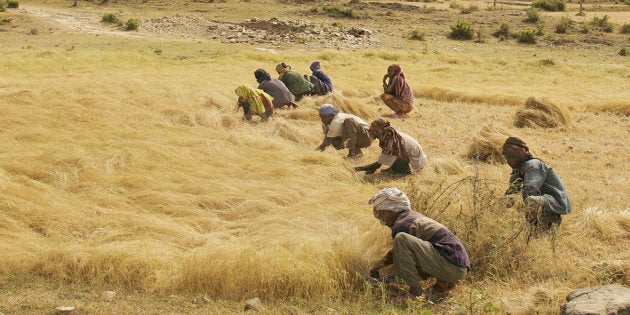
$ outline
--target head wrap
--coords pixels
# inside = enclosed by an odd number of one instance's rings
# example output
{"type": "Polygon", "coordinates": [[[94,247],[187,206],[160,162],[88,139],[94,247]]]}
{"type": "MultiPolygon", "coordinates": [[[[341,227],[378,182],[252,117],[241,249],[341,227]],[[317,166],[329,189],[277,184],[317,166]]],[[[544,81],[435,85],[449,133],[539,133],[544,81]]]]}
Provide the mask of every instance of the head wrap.
{"type": "Polygon", "coordinates": [[[263,69],[257,69],[254,73],[256,80],[259,83],[266,80],[270,80],[271,78],[270,74],[263,69]]]}
{"type": "Polygon", "coordinates": [[[532,154],[528,151],[530,150],[524,141],[517,137],[508,137],[503,145],[502,150],[503,154],[516,160],[523,162],[533,158],[532,154]]]}
{"type": "Polygon", "coordinates": [[[381,190],[368,201],[368,203],[373,205],[373,214],[382,224],[386,224],[380,217],[377,212],[383,210],[396,212],[397,213],[405,211],[410,211],[411,207],[410,202],[407,196],[396,187],[390,188],[385,188],[381,190]]]}
{"type": "Polygon", "coordinates": [[[320,61],[314,61],[310,66],[310,70],[313,71],[315,71],[321,69],[321,66],[320,61]]]}
{"type": "Polygon", "coordinates": [[[391,75],[391,77],[394,77],[402,74],[404,79],[404,75],[402,73],[402,69],[400,65],[396,64],[393,64],[389,66],[387,72],[388,70],[388,75],[391,75]],[[389,73],[392,72],[391,74],[389,73]]]}
{"type": "Polygon", "coordinates": [[[388,67],[388,76],[390,77],[389,86],[394,86],[394,92],[396,97],[401,97],[406,84],[406,80],[404,75],[402,72],[402,68],[397,64],[393,64],[388,67]]]}
{"type": "Polygon", "coordinates": [[[339,113],[339,110],[338,110],[331,104],[326,103],[326,104],[321,105],[319,109],[319,114],[322,115],[335,115],[339,113]]]}
{"type": "Polygon", "coordinates": [[[291,68],[290,66],[284,63],[281,63],[276,66],[276,71],[280,74],[282,74],[289,71],[291,68]]]}
{"type": "Polygon", "coordinates": [[[389,122],[381,117],[372,122],[367,132],[372,136],[379,139],[379,145],[383,153],[396,156],[407,162],[409,162],[408,152],[405,146],[405,142],[401,135],[393,128],[391,127],[389,122]]]}

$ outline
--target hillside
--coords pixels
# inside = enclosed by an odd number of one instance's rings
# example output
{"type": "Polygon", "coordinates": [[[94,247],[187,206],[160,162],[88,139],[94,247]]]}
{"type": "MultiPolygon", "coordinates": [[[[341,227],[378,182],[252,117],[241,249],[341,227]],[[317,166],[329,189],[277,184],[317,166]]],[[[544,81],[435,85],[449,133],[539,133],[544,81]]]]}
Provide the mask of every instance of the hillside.
{"type": "Polygon", "coordinates": [[[244,301],[258,296],[272,314],[370,313],[503,314],[557,313],[569,291],[598,284],[630,285],[630,198],[627,191],[630,184],[630,58],[619,53],[630,48],[630,35],[619,30],[630,22],[630,5],[611,2],[584,3],[585,16],[576,16],[580,4],[569,2],[565,12],[540,12],[540,24],[526,23],[528,2],[416,1],[83,1],[32,0],[0,13],[0,261],[0,314],[51,314],[60,306],[74,306],[76,314],[241,314],[244,301]],[[397,186],[410,196],[413,208],[445,224],[462,239],[471,257],[473,270],[457,291],[441,303],[424,303],[402,311],[364,283],[370,267],[391,245],[390,230],[377,222],[367,201],[381,188],[397,186]],[[345,160],[345,150],[315,151],[323,136],[316,108],[327,102],[370,121],[391,112],[378,98],[383,74],[392,62],[401,65],[418,103],[408,119],[392,120],[392,126],[419,139],[430,161],[420,173],[403,178],[355,173],[353,167],[375,161],[380,151],[375,141],[360,160],[345,160]],[[487,137],[497,137],[497,133],[522,137],[537,156],[552,166],[565,182],[573,207],[557,234],[530,240],[524,232],[523,214],[502,202],[511,168],[500,161],[477,161],[468,154],[487,137]],[[235,110],[235,88],[242,84],[256,85],[253,72],[262,67],[271,73],[281,61],[306,74],[313,60],[319,60],[337,88],[333,95],[305,98],[297,109],[279,109],[268,122],[245,122],[235,110]],[[530,97],[565,109],[568,121],[554,128],[518,128],[514,122],[530,97]],[[467,20],[476,31],[472,40],[448,39],[452,24],[467,20]],[[539,28],[536,44],[518,43],[520,31],[539,28]],[[563,17],[574,20],[566,34],[554,32],[563,17]],[[608,32],[591,25],[605,16],[614,29],[608,32]],[[137,31],[123,29],[130,18],[140,21],[137,31]],[[101,22],[107,13],[115,15],[121,24],[101,22]],[[501,37],[492,36],[504,23],[510,30],[501,37]],[[114,298],[103,298],[103,291],[116,291],[114,298]]]}

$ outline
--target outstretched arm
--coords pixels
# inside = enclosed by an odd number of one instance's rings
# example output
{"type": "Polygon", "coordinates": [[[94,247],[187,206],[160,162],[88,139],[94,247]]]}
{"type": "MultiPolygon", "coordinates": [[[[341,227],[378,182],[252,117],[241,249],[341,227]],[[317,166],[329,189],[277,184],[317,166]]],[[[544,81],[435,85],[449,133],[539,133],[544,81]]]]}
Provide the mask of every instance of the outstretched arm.
{"type": "Polygon", "coordinates": [[[378,270],[386,266],[393,264],[393,249],[390,249],[384,257],[380,260],[371,268],[370,272],[370,276],[374,278],[379,278],[380,276],[378,270]]]}
{"type": "Polygon", "coordinates": [[[381,164],[377,162],[375,162],[373,163],[368,165],[356,167],[353,169],[356,171],[365,171],[367,175],[368,174],[373,174],[377,169],[381,167],[381,164]]]}
{"type": "Polygon", "coordinates": [[[329,137],[324,137],[323,141],[322,142],[316,149],[316,150],[323,151],[330,145],[331,145],[331,141],[329,137]]]}

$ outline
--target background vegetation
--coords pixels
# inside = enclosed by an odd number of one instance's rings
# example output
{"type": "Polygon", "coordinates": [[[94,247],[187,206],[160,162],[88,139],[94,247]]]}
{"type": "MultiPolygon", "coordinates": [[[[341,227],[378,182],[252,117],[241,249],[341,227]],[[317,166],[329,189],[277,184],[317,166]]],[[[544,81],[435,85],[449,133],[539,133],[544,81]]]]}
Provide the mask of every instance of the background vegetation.
{"type": "MultiPolygon", "coordinates": [[[[32,2],[0,14],[4,31],[0,47],[0,253],[0,313],[47,313],[62,305],[73,305],[82,313],[238,313],[244,300],[258,296],[272,313],[402,313],[363,284],[370,266],[390,245],[389,230],[373,218],[367,201],[379,188],[396,186],[409,193],[415,209],[444,223],[464,241],[472,259],[473,271],[457,293],[442,303],[415,307],[404,312],[465,313],[556,313],[570,290],[598,284],[630,285],[630,211],[629,187],[630,121],[629,59],[616,53],[627,43],[627,35],[597,31],[601,42],[583,40],[582,33],[557,34],[553,31],[572,6],[557,14],[538,11],[548,30],[534,45],[519,45],[517,40],[493,40],[484,44],[450,40],[447,35],[462,13],[445,3],[434,3],[436,10],[416,17],[404,10],[361,7],[352,10],[366,15],[342,21],[348,26],[371,25],[383,45],[366,49],[316,49],[284,43],[273,46],[228,44],[205,38],[175,38],[144,33],[142,19],[188,12],[226,21],[240,21],[251,16],[331,20],[318,3],[224,1],[171,4],[156,2],[81,3],[73,10],[66,1],[32,2]],[[419,174],[401,179],[355,174],[351,167],[373,161],[379,154],[375,143],[360,161],[344,160],[344,151],[315,152],[322,135],[316,108],[325,101],[370,120],[390,112],[378,99],[383,74],[391,63],[400,64],[415,93],[418,104],[409,119],[392,121],[393,126],[420,139],[431,163],[419,174]],[[491,128],[525,139],[536,156],[553,166],[568,188],[574,212],[566,216],[557,235],[529,240],[523,231],[522,214],[515,208],[505,208],[503,196],[510,170],[505,164],[470,160],[465,153],[491,128]],[[338,90],[333,95],[305,99],[297,110],[279,110],[267,123],[244,122],[235,110],[235,86],[255,83],[253,71],[259,67],[271,72],[280,61],[305,74],[312,60],[320,60],[338,90]],[[567,109],[571,123],[551,129],[514,127],[515,116],[531,96],[551,101],[567,109]],[[111,11],[121,20],[138,19],[138,32],[113,31],[100,21],[111,11]],[[422,29],[424,41],[405,39],[413,29],[422,29]],[[85,18],[84,25],[62,17],[68,12],[85,18]],[[100,297],[104,289],[118,292],[111,302],[100,297]],[[312,16],[314,6],[323,15],[312,16]]],[[[505,28],[516,34],[531,28],[523,7],[506,7],[466,14],[474,29],[484,20],[498,21],[487,32],[505,28]],[[506,23],[510,12],[521,13],[506,23]]],[[[605,29],[606,23],[627,24],[627,6],[615,7],[622,11],[588,13],[572,20],[605,29]]]]}

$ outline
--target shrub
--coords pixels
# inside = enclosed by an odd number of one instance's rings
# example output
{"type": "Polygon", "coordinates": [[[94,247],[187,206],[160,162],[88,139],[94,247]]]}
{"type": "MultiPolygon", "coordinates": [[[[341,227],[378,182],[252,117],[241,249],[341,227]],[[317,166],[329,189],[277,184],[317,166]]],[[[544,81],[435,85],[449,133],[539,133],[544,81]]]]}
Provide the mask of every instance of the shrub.
{"type": "Polygon", "coordinates": [[[531,7],[526,10],[527,19],[526,17],[525,22],[530,23],[534,23],[538,22],[540,18],[539,11],[538,9],[534,7],[531,7]]]}
{"type": "Polygon", "coordinates": [[[417,29],[416,29],[412,31],[411,31],[408,36],[409,39],[414,40],[424,41],[426,36],[425,33],[417,29]]]}
{"type": "Polygon", "coordinates": [[[505,40],[509,39],[509,24],[505,23],[502,23],[499,29],[493,33],[493,36],[498,38],[501,40],[505,40]]]}
{"type": "Polygon", "coordinates": [[[560,21],[556,26],[556,33],[561,33],[563,34],[567,32],[567,30],[571,28],[574,23],[569,16],[563,16],[560,21]]]}
{"type": "Polygon", "coordinates": [[[608,21],[608,17],[609,16],[605,15],[601,18],[600,18],[596,16],[589,22],[593,27],[597,28],[601,31],[608,32],[612,32],[613,30],[613,25],[608,21]]]}
{"type": "Polygon", "coordinates": [[[454,9],[458,9],[462,8],[462,5],[456,2],[457,1],[453,1],[449,4],[449,8],[454,9]]]}
{"type": "Polygon", "coordinates": [[[485,36],[484,36],[482,31],[481,30],[477,30],[476,33],[476,37],[475,42],[478,43],[485,43],[486,41],[485,36]]]}
{"type": "Polygon", "coordinates": [[[479,11],[479,7],[476,5],[471,5],[466,8],[464,7],[461,8],[460,13],[461,14],[469,14],[475,11],[479,11]]]}
{"type": "Polygon", "coordinates": [[[347,17],[352,18],[361,18],[362,16],[351,8],[340,6],[324,6],[323,9],[327,12],[331,14],[347,17]]]}
{"type": "Polygon", "coordinates": [[[139,26],[139,21],[136,19],[132,19],[134,18],[130,19],[125,23],[125,30],[129,31],[132,30],[137,30],[139,26]]]}
{"type": "Polygon", "coordinates": [[[628,54],[628,52],[626,48],[624,46],[619,52],[618,54],[621,56],[627,56],[628,54]]]}
{"type": "Polygon", "coordinates": [[[536,36],[534,31],[530,29],[522,30],[518,37],[518,41],[519,43],[530,44],[535,44],[536,42],[536,36]]]}
{"type": "Polygon", "coordinates": [[[564,11],[566,6],[564,0],[535,0],[532,4],[533,7],[540,8],[546,11],[564,11]]]}
{"type": "Polygon", "coordinates": [[[620,32],[621,33],[627,34],[630,33],[630,24],[628,23],[624,23],[622,27],[621,25],[620,32]]]}
{"type": "Polygon", "coordinates": [[[472,39],[474,35],[474,31],[472,27],[469,22],[461,20],[458,20],[455,25],[451,25],[450,28],[451,28],[451,32],[449,36],[449,38],[453,39],[462,40],[468,40],[472,39]]]}
{"type": "Polygon", "coordinates": [[[5,12],[7,7],[7,4],[5,0],[0,0],[0,12],[5,12]]]}
{"type": "Polygon", "coordinates": [[[544,24],[541,22],[540,22],[536,24],[536,30],[535,35],[540,36],[544,35],[544,24]]]}
{"type": "Polygon", "coordinates": [[[10,8],[19,8],[19,0],[7,0],[7,7],[10,8]]]}
{"type": "Polygon", "coordinates": [[[106,23],[115,24],[119,24],[120,22],[120,21],[116,14],[112,13],[107,13],[105,14],[104,14],[101,20],[101,22],[106,23]]]}

